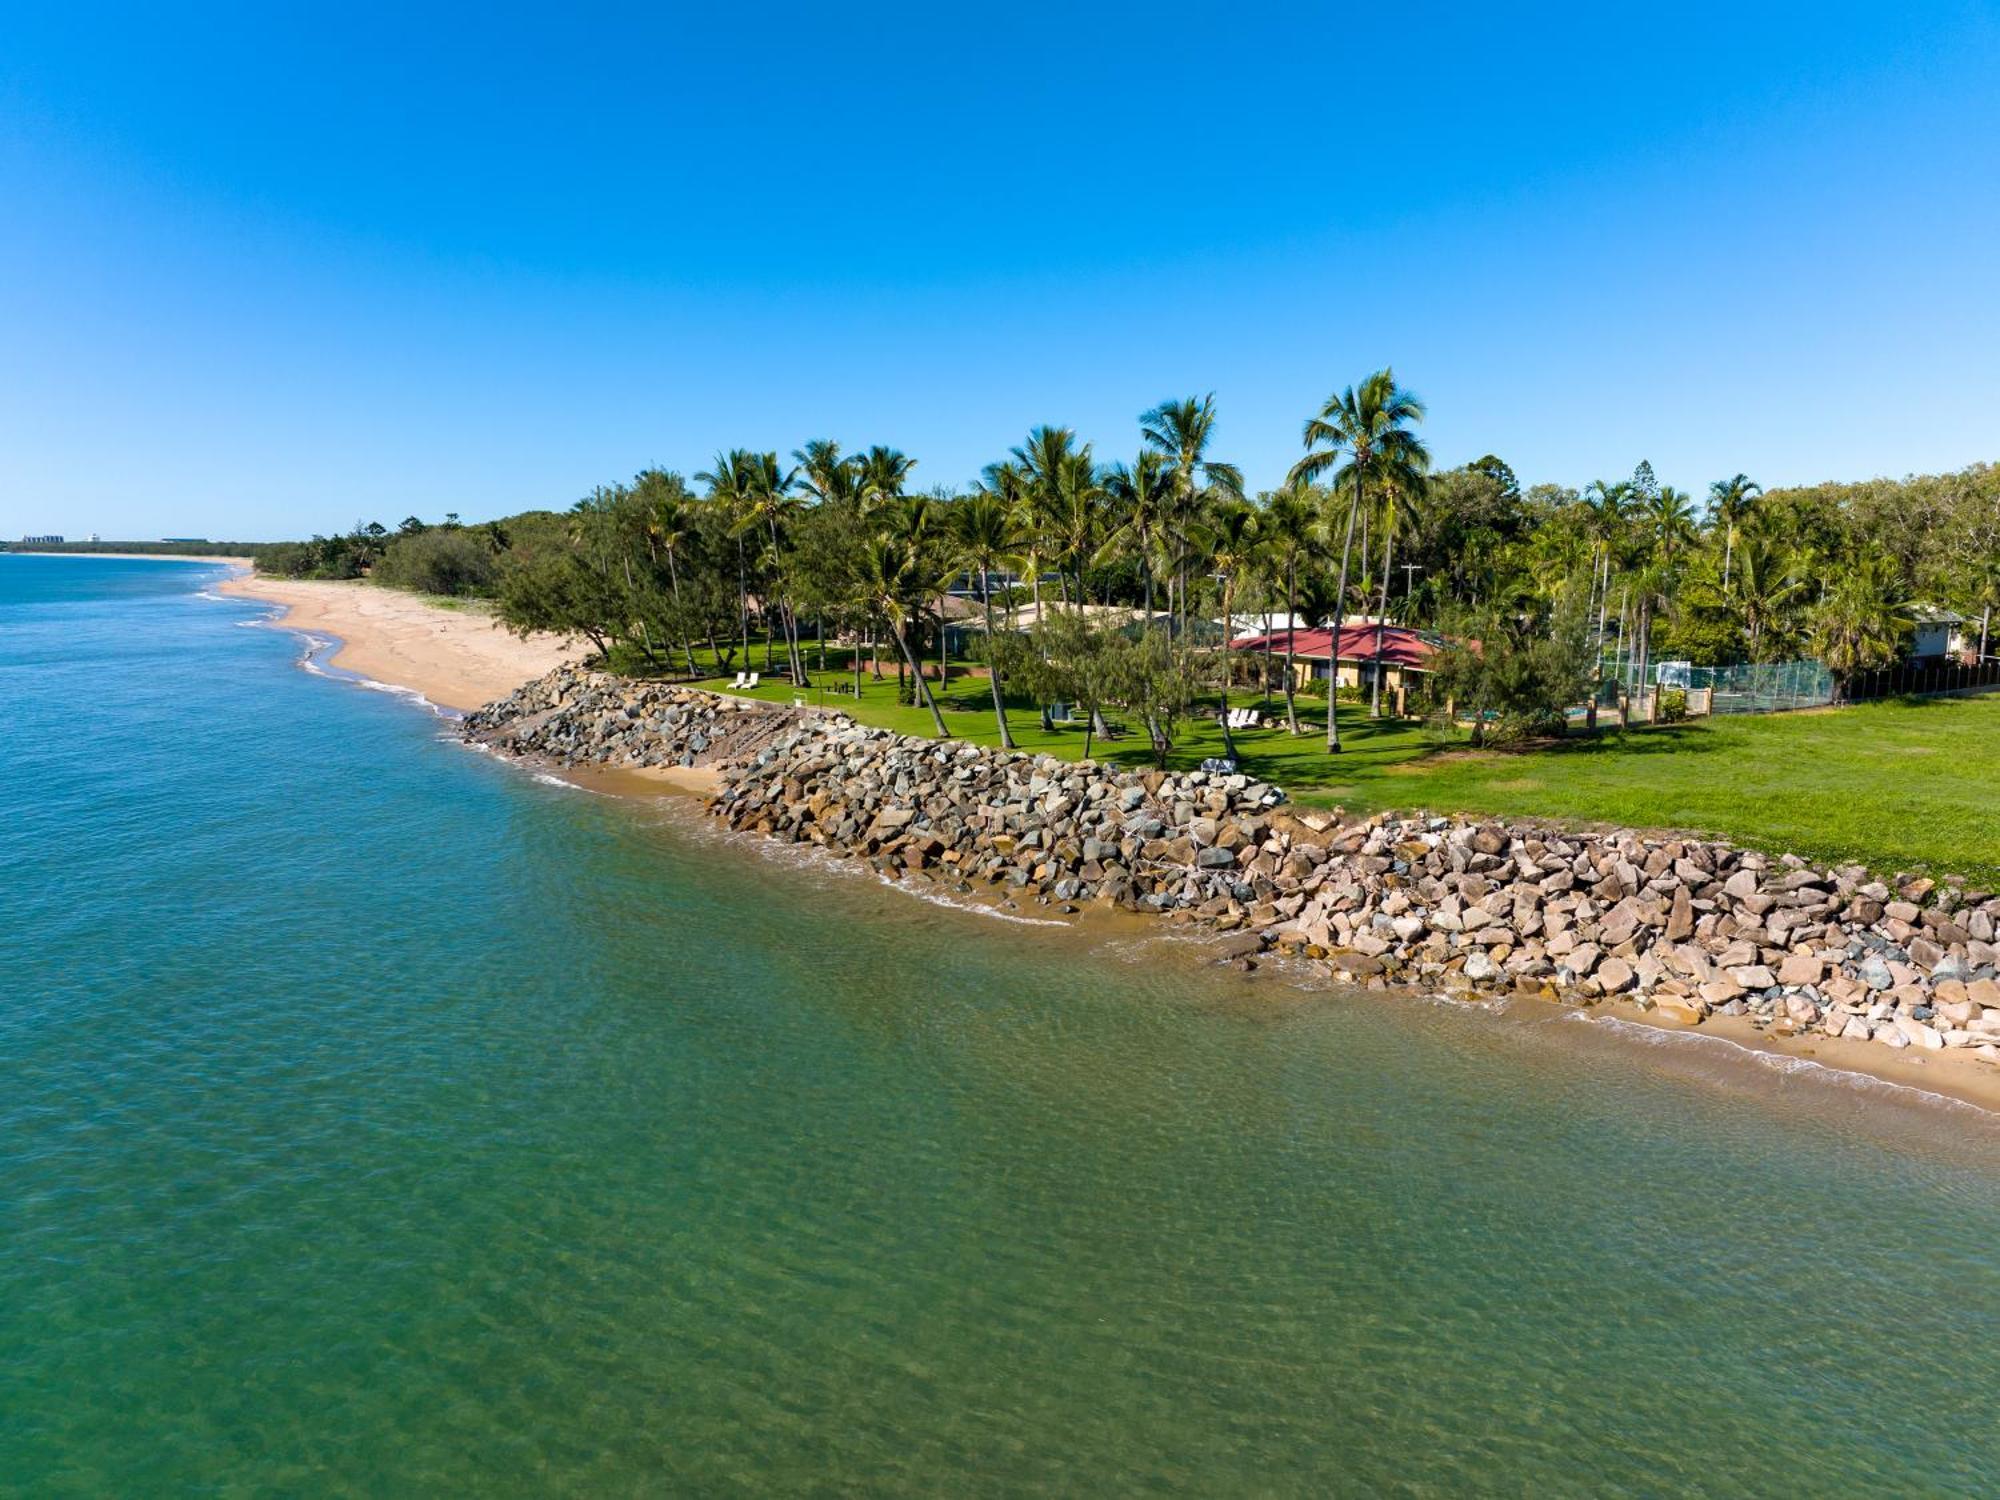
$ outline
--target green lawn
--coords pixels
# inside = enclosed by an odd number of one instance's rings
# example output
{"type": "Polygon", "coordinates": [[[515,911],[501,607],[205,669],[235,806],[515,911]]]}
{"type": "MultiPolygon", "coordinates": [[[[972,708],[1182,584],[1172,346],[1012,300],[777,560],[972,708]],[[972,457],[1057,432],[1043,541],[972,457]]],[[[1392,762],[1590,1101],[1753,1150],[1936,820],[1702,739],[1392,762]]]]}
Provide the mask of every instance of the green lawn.
{"type": "MultiPolygon", "coordinates": [[[[1295,739],[1280,727],[1235,735],[1240,769],[1283,786],[1296,801],[1362,812],[1417,809],[1540,817],[1708,832],[1774,853],[1793,852],[1821,861],[1860,862],[1882,871],[1959,872],[1986,886],[2000,885],[2000,695],[1965,700],[1901,700],[1830,711],[1725,718],[1618,734],[1520,753],[1476,752],[1439,744],[1419,724],[1369,721],[1362,706],[1342,705],[1343,754],[1324,752],[1324,703],[1302,699],[1312,732],[1295,739]]],[[[933,731],[924,709],[897,704],[892,670],[878,683],[865,672],[858,708],[840,651],[833,671],[816,674],[807,701],[847,710],[866,722],[925,737],[933,731]]],[[[955,676],[940,698],[953,736],[976,743],[998,743],[985,679],[955,676]]],[[[1081,727],[1042,731],[1032,704],[1011,704],[1010,718],[1019,747],[1077,759],[1084,751],[1081,727]]],[[[1180,768],[1223,753],[1222,733],[1211,719],[1183,724],[1171,761],[1180,768]]],[[[1142,733],[1093,745],[1095,758],[1138,767],[1152,763],[1142,733]]],[[[788,683],[765,681],[753,696],[788,703],[795,694],[788,683]]]]}

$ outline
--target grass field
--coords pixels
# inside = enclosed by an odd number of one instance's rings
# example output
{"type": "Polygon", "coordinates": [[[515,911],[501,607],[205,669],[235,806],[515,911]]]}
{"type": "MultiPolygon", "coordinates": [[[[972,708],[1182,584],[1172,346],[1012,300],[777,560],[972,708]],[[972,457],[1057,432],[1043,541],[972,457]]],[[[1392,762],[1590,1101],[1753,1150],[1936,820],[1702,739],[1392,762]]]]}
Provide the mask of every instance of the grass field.
{"type": "MultiPolygon", "coordinates": [[[[1864,863],[1881,871],[1958,872],[1987,887],[2000,886],[2000,694],[1964,700],[1897,700],[1836,710],[1724,718],[1616,734],[1523,752],[1475,752],[1439,742],[1419,724],[1368,721],[1364,707],[1342,705],[1343,754],[1324,752],[1324,704],[1312,699],[1310,733],[1294,738],[1279,727],[1235,735],[1240,769],[1281,785],[1298,801],[1363,812],[1420,808],[1679,829],[1718,835],[1773,853],[1794,852],[1820,861],[1864,863]]],[[[833,671],[815,674],[808,701],[847,710],[866,722],[925,737],[933,732],[925,710],[896,703],[893,672],[878,683],[865,673],[858,706],[840,652],[833,671]]],[[[998,743],[985,679],[955,676],[940,697],[953,736],[981,744],[998,743]]],[[[1019,747],[1077,759],[1085,746],[1080,726],[1042,730],[1032,704],[1010,704],[1010,718],[1019,747]]],[[[1223,753],[1222,731],[1210,719],[1182,725],[1172,762],[1184,767],[1223,753]]],[[[1092,745],[1095,759],[1136,766],[1152,764],[1142,733],[1092,745]]],[[[781,703],[794,698],[790,684],[765,682],[753,695],[781,703]]]]}

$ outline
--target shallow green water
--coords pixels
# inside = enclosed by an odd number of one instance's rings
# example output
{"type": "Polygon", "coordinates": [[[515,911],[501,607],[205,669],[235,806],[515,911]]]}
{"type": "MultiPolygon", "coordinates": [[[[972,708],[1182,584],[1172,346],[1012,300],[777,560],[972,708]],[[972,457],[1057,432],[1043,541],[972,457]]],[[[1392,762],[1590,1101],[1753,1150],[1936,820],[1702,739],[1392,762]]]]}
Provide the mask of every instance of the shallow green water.
{"type": "Polygon", "coordinates": [[[463,751],[410,702],[297,670],[298,640],[195,590],[212,572],[173,563],[0,559],[0,1486],[21,1493],[1577,1493],[1991,1493],[2000,1486],[1999,1139],[1988,1116],[1759,1068],[1698,1044],[1641,1046],[1593,1027],[1220,977],[1147,937],[1099,944],[928,906],[857,875],[723,842],[683,811],[609,802],[463,751]]]}

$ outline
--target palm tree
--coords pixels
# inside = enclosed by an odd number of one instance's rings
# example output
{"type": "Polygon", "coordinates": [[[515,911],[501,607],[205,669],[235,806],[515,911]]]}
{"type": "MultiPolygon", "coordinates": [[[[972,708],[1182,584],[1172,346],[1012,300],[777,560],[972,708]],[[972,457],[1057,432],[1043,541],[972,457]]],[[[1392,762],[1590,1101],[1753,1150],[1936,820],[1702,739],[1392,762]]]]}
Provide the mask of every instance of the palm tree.
{"type": "Polygon", "coordinates": [[[1254,564],[1258,540],[1258,513],[1243,501],[1230,499],[1216,506],[1205,531],[1212,566],[1221,579],[1221,599],[1224,630],[1220,692],[1220,718],[1226,754],[1234,758],[1235,750],[1229,723],[1229,677],[1231,666],[1229,639],[1232,633],[1232,610],[1237,585],[1254,564]]]}
{"type": "Polygon", "coordinates": [[[1879,555],[1865,555],[1834,580],[1812,616],[1813,641],[1821,659],[1835,678],[1838,695],[1844,698],[1854,676],[1889,665],[1895,658],[1908,610],[1893,563],[1879,555]]]}
{"type": "MultiPolygon", "coordinates": [[[[1076,603],[1080,606],[1088,604],[1084,569],[1099,547],[1103,528],[1102,491],[1089,444],[1066,457],[1057,474],[1055,522],[1060,565],[1065,564],[1076,578],[1076,603]]],[[[1063,586],[1064,598],[1068,599],[1067,581],[1063,586]]]]}
{"type": "Polygon", "coordinates": [[[992,698],[1002,749],[1015,749],[1005,711],[998,652],[992,649],[997,640],[988,581],[993,571],[1013,568],[1023,539],[1008,505],[998,496],[989,492],[977,492],[951,509],[949,534],[953,567],[979,574],[988,652],[988,667],[992,698]]]}
{"type": "Polygon", "coordinates": [[[937,738],[951,738],[935,700],[908,644],[906,629],[911,613],[909,596],[920,588],[917,550],[907,540],[891,535],[881,535],[872,540],[862,552],[859,571],[863,596],[871,610],[890,624],[903,659],[914,678],[916,694],[931,713],[937,738]]]}
{"type": "Polygon", "coordinates": [[[857,461],[841,457],[838,443],[827,439],[809,440],[792,454],[800,486],[822,504],[833,503],[855,496],[857,488],[857,461]]]}
{"type": "Polygon", "coordinates": [[[1384,547],[1383,570],[1378,608],[1370,715],[1371,719],[1381,719],[1387,608],[1390,582],[1394,567],[1394,545],[1399,530],[1414,528],[1418,520],[1418,502],[1425,480],[1420,473],[1412,487],[1393,477],[1383,485],[1384,504],[1381,522],[1384,547]]]}
{"type": "MultiPolygon", "coordinates": [[[[635,489],[647,505],[645,529],[648,546],[656,561],[663,558],[668,570],[671,594],[678,614],[682,601],[678,556],[694,533],[695,521],[693,509],[679,475],[649,469],[638,476],[635,489]]],[[[680,632],[690,678],[697,678],[700,674],[692,649],[692,641],[682,616],[680,632]]]]}
{"type": "Polygon", "coordinates": [[[709,501],[720,509],[736,542],[738,569],[739,625],[741,646],[745,663],[749,664],[748,597],[747,556],[742,534],[737,524],[755,486],[753,474],[754,455],[741,448],[717,453],[712,470],[696,473],[695,478],[709,487],[709,501]]]}
{"type": "Polygon", "coordinates": [[[881,445],[875,445],[855,460],[859,476],[859,494],[862,511],[865,516],[903,497],[910,473],[917,461],[907,457],[898,450],[881,445]]]}
{"type": "Polygon", "coordinates": [[[1733,606],[1742,618],[1752,661],[1764,660],[1764,638],[1786,609],[1804,590],[1805,582],[1790,565],[1790,559],[1771,538],[1754,526],[1745,530],[1737,557],[1738,565],[1733,582],[1733,598],[1725,593],[1724,602],[1733,606]]]}
{"type": "MultiPolygon", "coordinates": [[[[1213,435],[1217,415],[1213,393],[1203,396],[1164,401],[1140,415],[1143,444],[1166,457],[1174,474],[1177,518],[1183,525],[1192,523],[1206,493],[1241,500],[1244,490],[1241,472],[1236,466],[1208,459],[1205,454],[1213,435]]],[[[1183,631],[1186,624],[1188,587],[1184,569],[1175,577],[1180,592],[1183,631]]]]}
{"type": "Polygon", "coordinates": [[[1173,486],[1179,481],[1164,453],[1143,448],[1130,468],[1121,463],[1112,465],[1103,475],[1100,483],[1118,518],[1099,554],[1099,560],[1126,554],[1136,558],[1141,572],[1147,628],[1152,629],[1154,610],[1154,579],[1153,558],[1160,532],[1173,501],[1173,486]]]}
{"type": "Polygon", "coordinates": [[[1302,482],[1292,482],[1269,497],[1260,525],[1267,552],[1283,583],[1287,619],[1284,682],[1289,732],[1296,736],[1301,732],[1296,709],[1294,666],[1300,571],[1316,559],[1325,528],[1319,498],[1302,482]]]}
{"type": "Polygon", "coordinates": [[[762,529],[766,534],[771,575],[778,588],[778,621],[785,635],[788,663],[793,684],[802,688],[810,685],[798,639],[796,619],[791,604],[780,525],[798,509],[796,490],[797,469],[782,469],[775,452],[752,455],[744,470],[745,486],[737,525],[740,530],[762,529]]]}
{"type": "Polygon", "coordinates": [[[1395,383],[1392,370],[1385,368],[1328,399],[1318,415],[1305,422],[1302,436],[1307,454],[1294,465],[1289,476],[1294,483],[1308,481],[1338,465],[1332,481],[1336,494],[1343,480],[1352,481],[1334,603],[1335,612],[1329,668],[1328,752],[1340,752],[1337,707],[1340,614],[1345,608],[1355,524],[1369,483],[1399,482],[1412,489],[1429,466],[1429,451],[1407,426],[1424,418],[1425,408],[1420,399],[1395,383]]]}
{"type": "MultiPolygon", "coordinates": [[[[1031,430],[1024,444],[1011,450],[1013,470],[1018,474],[1021,495],[1019,520],[1023,528],[1033,534],[1029,554],[1038,620],[1040,613],[1040,562],[1053,554],[1061,567],[1060,524],[1064,475],[1070,469],[1076,453],[1074,430],[1044,425],[1031,430]]],[[[1062,588],[1067,603],[1067,579],[1063,577],[1062,588]]]]}
{"type": "Polygon", "coordinates": [[[1709,489],[1710,514],[1715,523],[1723,528],[1725,533],[1725,559],[1722,583],[1723,592],[1727,594],[1730,584],[1734,551],[1738,528],[1749,511],[1754,496],[1760,493],[1762,488],[1741,472],[1730,478],[1713,482],[1709,489]]]}

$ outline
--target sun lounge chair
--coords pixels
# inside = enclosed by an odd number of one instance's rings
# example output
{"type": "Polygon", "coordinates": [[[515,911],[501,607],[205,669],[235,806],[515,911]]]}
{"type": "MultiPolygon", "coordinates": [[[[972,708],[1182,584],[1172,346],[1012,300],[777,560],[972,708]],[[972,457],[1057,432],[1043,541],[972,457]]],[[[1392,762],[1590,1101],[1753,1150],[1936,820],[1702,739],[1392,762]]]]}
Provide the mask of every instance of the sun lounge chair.
{"type": "Polygon", "coordinates": [[[760,679],[760,674],[752,672],[748,674],[743,686],[746,690],[750,689],[754,689],[758,686],[760,679]]]}
{"type": "Polygon", "coordinates": [[[740,689],[744,684],[746,673],[738,671],[734,676],[729,684],[730,689],[740,689]]]}

